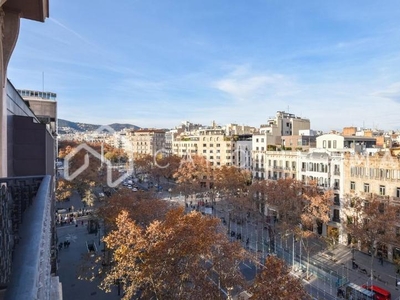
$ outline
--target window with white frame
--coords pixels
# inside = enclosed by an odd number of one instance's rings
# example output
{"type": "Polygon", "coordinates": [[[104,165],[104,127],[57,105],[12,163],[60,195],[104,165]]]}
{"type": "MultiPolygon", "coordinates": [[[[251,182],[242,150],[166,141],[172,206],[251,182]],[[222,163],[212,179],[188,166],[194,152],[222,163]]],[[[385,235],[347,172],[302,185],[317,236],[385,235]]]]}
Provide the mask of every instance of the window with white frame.
{"type": "Polygon", "coordinates": [[[385,196],[386,192],[386,189],[384,185],[380,185],[379,188],[379,195],[384,196],[385,196]]]}

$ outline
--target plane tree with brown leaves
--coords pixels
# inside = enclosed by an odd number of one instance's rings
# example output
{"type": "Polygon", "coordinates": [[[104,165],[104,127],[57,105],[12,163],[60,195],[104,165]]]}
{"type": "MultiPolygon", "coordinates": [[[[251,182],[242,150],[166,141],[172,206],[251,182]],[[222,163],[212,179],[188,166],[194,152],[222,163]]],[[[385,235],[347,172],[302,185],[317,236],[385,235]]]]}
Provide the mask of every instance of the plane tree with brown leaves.
{"type": "MultiPolygon", "coordinates": [[[[77,173],[76,177],[69,181],[75,190],[83,197],[87,191],[100,184],[104,181],[105,183],[105,178],[102,177],[102,171],[101,161],[90,153],[85,150],[87,149],[82,149],[78,151],[74,148],[67,146],[65,152],[68,156],[68,160],[64,162],[68,165],[68,174],[66,175],[72,176],[83,166],[88,162],[88,166],[77,173]]],[[[97,151],[96,145],[95,144],[88,145],[97,151]]]]}
{"type": "Polygon", "coordinates": [[[168,181],[173,178],[173,174],[176,172],[179,167],[181,161],[179,157],[174,155],[166,155],[160,152],[153,158],[153,160],[149,166],[148,173],[151,177],[155,179],[159,185],[161,178],[165,178],[168,181]]]}
{"type": "Polygon", "coordinates": [[[303,183],[293,179],[281,179],[274,181],[269,181],[266,186],[265,193],[267,206],[270,207],[276,211],[278,215],[278,227],[282,232],[298,230],[301,219],[304,206],[303,187],[303,183]]]}
{"type": "Polygon", "coordinates": [[[59,202],[66,201],[71,197],[74,188],[70,181],[60,178],[57,180],[56,187],[56,194],[55,192],[56,197],[56,201],[61,201],[59,202]]]}
{"type": "Polygon", "coordinates": [[[226,198],[232,198],[236,196],[240,196],[246,193],[249,186],[251,182],[251,174],[247,170],[243,170],[238,168],[234,166],[226,166],[226,165],[215,169],[213,177],[214,179],[214,188],[221,194],[226,198]]]}
{"type": "Polygon", "coordinates": [[[177,171],[179,167],[181,162],[181,158],[179,156],[175,155],[161,155],[157,157],[156,156],[155,164],[153,169],[156,169],[152,172],[155,173],[157,177],[158,176],[163,177],[168,181],[174,178],[173,177],[173,176],[177,171]]]}
{"type": "Polygon", "coordinates": [[[176,181],[178,190],[183,193],[186,199],[190,195],[204,190],[209,185],[211,178],[212,174],[212,170],[209,165],[206,159],[201,156],[196,155],[194,156],[189,156],[186,158],[181,160],[179,167],[173,176],[176,181]]]}
{"type": "Polygon", "coordinates": [[[268,300],[272,299],[277,300],[284,300],[288,299],[297,300],[311,300],[311,298],[305,290],[303,285],[300,279],[290,274],[290,271],[285,262],[274,256],[268,256],[265,262],[265,266],[261,272],[257,276],[253,286],[248,290],[253,294],[252,299],[263,300],[268,300]]]}
{"type": "Polygon", "coordinates": [[[138,173],[149,174],[154,164],[154,158],[152,155],[148,154],[136,154],[134,157],[134,163],[135,171],[138,175],[138,173]]]}
{"type": "Polygon", "coordinates": [[[110,290],[111,286],[118,280],[122,282],[125,294],[124,299],[131,299],[136,292],[140,290],[142,299],[207,299],[221,299],[221,293],[219,287],[227,288],[245,284],[237,266],[238,262],[243,259],[243,251],[239,244],[228,242],[225,233],[220,231],[220,220],[203,216],[196,211],[185,215],[182,207],[168,211],[165,221],[155,221],[146,227],[142,227],[130,218],[128,213],[124,211],[118,216],[116,222],[117,228],[108,234],[104,240],[108,248],[113,249],[113,263],[101,285],[103,289],[110,290]]]}
{"type": "Polygon", "coordinates": [[[329,215],[332,202],[332,195],[330,191],[321,190],[313,183],[306,185],[300,181],[289,178],[285,179],[271,180],[265,180],[254,183],[250,189],[249,199],[264,216],[264,209],[275,211],[278,222],[272,226],[268,226],[270,236],[273,240],[277,231],[284,233],[283,237],[287,238],[289,234],[293,234],[300,239],[309,237],[309,234],[305,231],[310,230],[314,232],[316,227],[329,221],[329,215]]]}
{"type": "Polygon", "coordinates": [[[249,203],[254,211],[258,211],[264,214],[264,211],[267,199],[266,196],[266,192],[270,183],[273,184],[275,183],[273,181],[261,180],[257,180],[252,183],[249,187],[248,198],[249,203]]]}
{"type": "MultiPolygon", "coordinates": [[[[116,170],[107,170],[107,166],[96,156],[85,148],[83,148],[78,151],[79,144],[73,141],[64,141],[60,143],[59,152],[59,157],[68,158],[65,162],[67,164],[67,175],[74,178],[68,181],[73,190],[77,190],[81,197],[85,196],[96,186],[106,185],[107,181],[107,172],[111,172],[111,177],[114,181],[119,175],[116,170]],[[86,168],[80,170],[76,177],[74,174],[84,165],[88,164],[86,168]]],[[[103,143],[91,143],[87,142],[86,145],[99,155],[113,151],[114,147],[103,143]]],[[[60,195],[63,191],[63,188],[66,184],[60,184],[60,195]]]]}
{"type": "Polygon", "coordinates": [[[116,220],[121,211],[126,211],[129,217],[143,226],[147,226],[155,220],[163,220],[167,211],[173,207],[171,203],[157,198],[150,192],[138,192],[134,193],[127,189],[120,189],[118,192],[107,198],[97,210],[97,215],[99,219],[103,220],[107,227],[112,228],[116,228],[116,220]]]}
{"type": "Polygon", "coordinates": [[[317,186],[316,182],[312,182],[307,185],[303,186],[303,205],[301,217],[301,224],[312,231],[318,226],[328,223],[330,219],[330,211],[333,204],[333,194],[331,190],[323,190],[317,186]]]}
{"type": "Polygon", "coordinates": [[[382,199],[375,195],[366,199],[358,196],[350,195],[346,195],[345,208],[344,206],[345,215],[342,223],[346,232],[350,235],[352,242],[358,243],[361,249],[362,250],[371,253],[371,270],[373,270],[373,266],[374,258],[377,253],[380,246],[385,246],[389,244],[398,244],[400,239],[395,229],[397,228],[398,220],[398,215],[399,208],[388,200],[382,199]]]}

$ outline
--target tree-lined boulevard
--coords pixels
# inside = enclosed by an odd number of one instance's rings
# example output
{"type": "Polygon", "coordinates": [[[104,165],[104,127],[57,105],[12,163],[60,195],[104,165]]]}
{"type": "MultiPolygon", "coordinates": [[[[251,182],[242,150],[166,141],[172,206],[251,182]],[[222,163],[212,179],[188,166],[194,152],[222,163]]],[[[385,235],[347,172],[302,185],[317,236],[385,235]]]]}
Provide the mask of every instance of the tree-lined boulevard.
{"type": "MultiPolygon", "coordinates": [[[[365,264],[364,254],[357,252],[357,262],[360,268],[355,270],[347,247],[335,245],[328,250],[331,241],[321,236],[321,227],[328,222],[333,198],[331,191],[321,189],[313,182],[305,183],[290,179],[252,181],[249,172],[231,166],[211,167],[203,157],[195,156],[185,160],[174,157],[158,157],[152,161],[149,156],[135,157],[136,174],[145,174],[150,182],[143,183],[137,180],[138,193],[124,186],[113,189],[105,199],[88,202],[88,194],[95,194],[96,189],[104,188],[104,170],[98,162],[72,181],[59,180],[58,189],[59,200],[71,199],[58,205],[84,200],[84,204],[94,205],[92,215],[83,224],[95,225],[99,247],[88,247],[79,268],[79,277],[98,282],[102,290],[111,291],[118,287],[118,293],[126,299],[232,299],[244,290],[254,295],[254,299],[289,299],[308,299],[311,295],[317,299],[334,299],[341,296],[340,288],[358,275],[360,285],[370,280],[392,285],[396,279],[378,274],[374,254],[369,259],[369,264],[365,264]],[[365,266],[368,274],[359,273],[361,266],[365,266]],[[158,189],[153,189],[154,181],[158,189]]],[[[361,222],[351,221],[348,227],[354,240],[363,239],[361,222]]],[[[72,169],[78,169],[83,158],[82,154],[70,162],[72,169]]],[[[372,213],[361,207],[358,214],[364,218],[372,213]]],[[[376,240],[378,235],[384,242],[389,238],[389,233],[383,238],[380,230],[372,239],[376,240]]],[[[380,212],[389,211],[387,207],[378,206],[380,212]]],[[[78,229],[83,227],[77,218],[78,229]]],[[[83,204],[76,203],[75,210],[83,204]]],[[[370,209],[375,205],[372,198],[370,209]]],[[[63,261],[62,249],[59,257],[63,261]]],[[[59,232],[66,229],[59,226],[59,232]]],[[[354,199],[352,209],[357,204],[354,199]]],[[[393,297],[398,291],[393,289],[393,297]]]]}

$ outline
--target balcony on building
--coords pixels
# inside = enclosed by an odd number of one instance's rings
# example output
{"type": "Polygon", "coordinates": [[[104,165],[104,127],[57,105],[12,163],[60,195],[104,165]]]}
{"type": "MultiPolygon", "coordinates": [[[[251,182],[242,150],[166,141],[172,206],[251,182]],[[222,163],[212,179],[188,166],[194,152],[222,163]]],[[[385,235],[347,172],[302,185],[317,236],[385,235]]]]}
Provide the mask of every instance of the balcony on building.
{"type": "Polygon", "coordinates": [[[5,289],[5,299],[61,299],[61,286],[56,275],[57,269],[57,255],[55,230],[53,217],[54,203],[53,183],[50,175],[44,176],[25,176],[0,178],[1,190],[0,195],[2,210],[1,218],[3,223],[1,229],[1,241],[0,248],[2,260],[0,264],[1,284],[5,289]]]}
{"type": "Polygon", "coordinates": [[[61,285],[57,275],[57,263],[56,236],[54,217],[55,207],[55,197],[54,193],[55,171],[56,136],[52,127],[45,120],[38,118],[32,110],[8,80],[5,88],[7,100],[7,120],[6,127],[7,155],[1,163],[5,163],[7,167],[0,180],[0,237],[0,250],[1,254],[0,267],[0,299],[62,299],[61,285]]]}

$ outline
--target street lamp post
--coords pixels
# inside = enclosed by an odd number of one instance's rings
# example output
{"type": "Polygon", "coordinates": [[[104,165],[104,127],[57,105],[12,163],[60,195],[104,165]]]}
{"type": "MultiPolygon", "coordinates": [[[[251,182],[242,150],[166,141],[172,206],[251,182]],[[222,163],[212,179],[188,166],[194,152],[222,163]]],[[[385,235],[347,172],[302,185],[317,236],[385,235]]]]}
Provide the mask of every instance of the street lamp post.
{"type": "Polygon", "coordinates": [[[99,237],[98,242],[99,247],[101,243],[101,237],[100,239],[101,234],[100,233],[100,229],[101,229],[99,225],[98,230],[98,239],[99,237]]]}
{"type": "Polygon", "coordinates": [[[294,240],[295,242],[294,232],[292,235],[292,267],[294,271],[295,263],[295,245],[294,240]]]}
{"type": "Polygon", "coordinates": [[[230,238],[229,238],[231,241],[231,212],[232,211],[228,210],[228,234],[230,238]]]}

